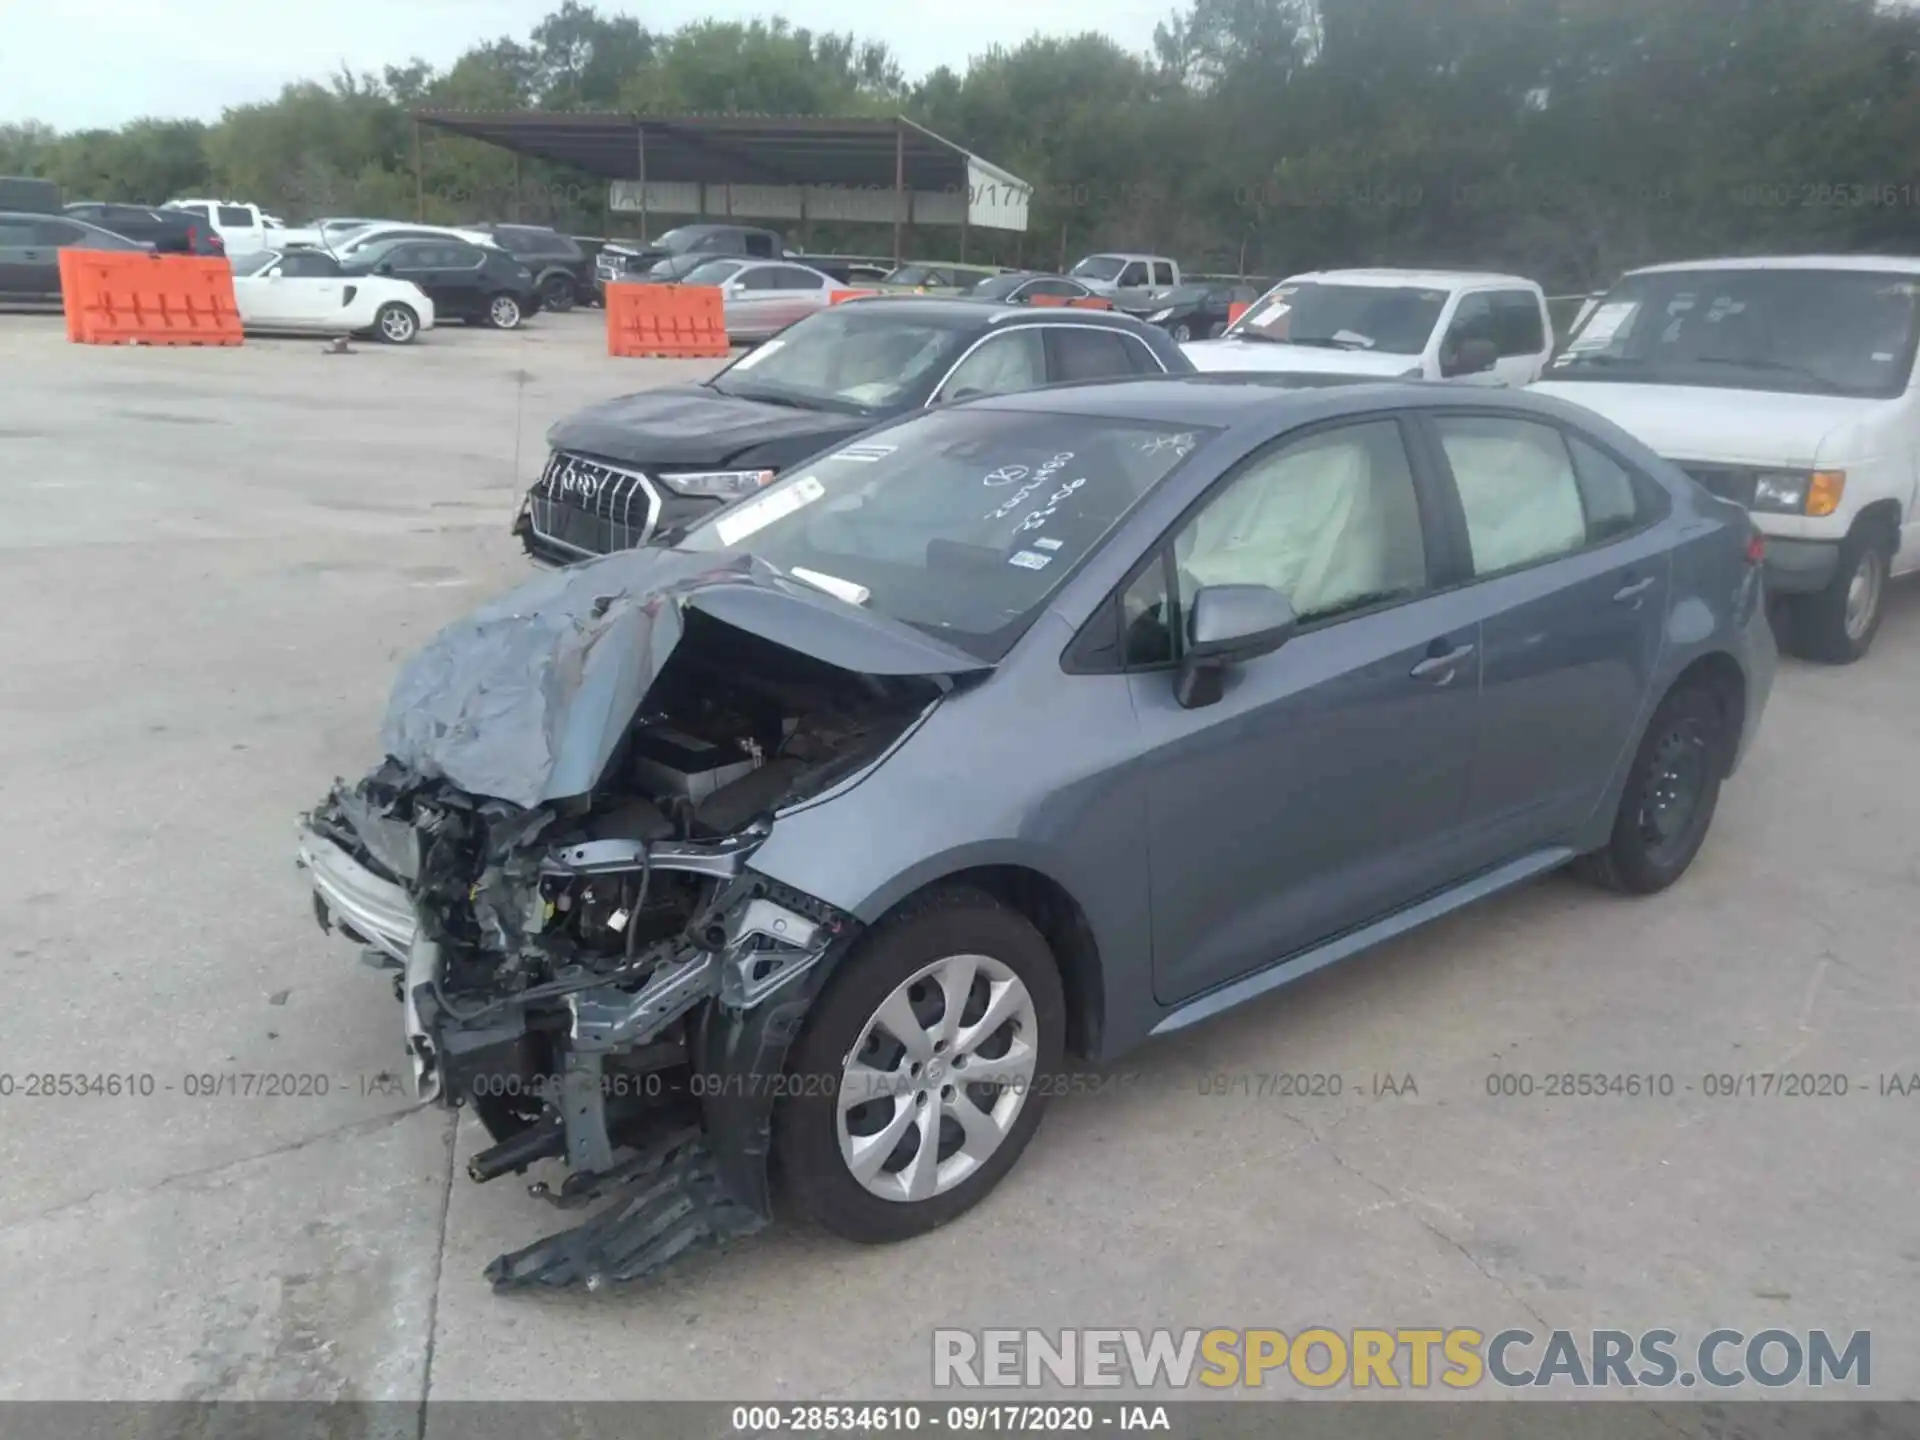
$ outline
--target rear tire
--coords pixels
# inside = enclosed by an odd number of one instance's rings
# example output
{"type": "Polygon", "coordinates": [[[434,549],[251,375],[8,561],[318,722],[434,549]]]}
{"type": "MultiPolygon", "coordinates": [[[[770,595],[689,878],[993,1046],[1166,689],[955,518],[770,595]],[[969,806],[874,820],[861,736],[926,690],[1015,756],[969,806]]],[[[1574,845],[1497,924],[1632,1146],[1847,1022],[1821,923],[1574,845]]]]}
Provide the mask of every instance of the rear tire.
{"type": "Polygon", "coordinates": [[[381,306],[375,317],[374,333],[381,342],[396,345],[412,344],[419,332],[419,318],[409,306],[398,302],[391,302],[381,306]]]}
{"type": "Polygon", "coordinates": [[[793,1055],[789,1095],[775,1115],[774,1150],[784,1195],[804,1218],[857,1243],[885,1243],[907,1239],[948,1223],[982,1200],[1015,1164],[1040,1123],[1050,1076],[1057,1075],[1064,1046],[1064,995],[1054,955],[1027,919],[977,889],[953,887],[933,892],[879,925],[859,943],[818,1000],[793,1055]],[[1009,1075],[1025,1069],[1025,1082],[997,1087],[966,1080],[986,1066],[1009,1075]],[[962,998],[948,1028],[948,983],[962,998]],[[981,1031],[989,1004],[1008,1018],[981,1031]],[[861,1139],[887,1148],[865,1147],[870,1162],[861,1165],[861,1139]],[[914,1028],[918,1049],[896,1032],[914,1028]]]}
{"type": "Polygon", "coordinates": [[[515,297],[503,293],[495,295],[489,299],[484,321],[493,328],[511,331],[519,326],[523,317],[521,306],[515,297]]]}
{"type": "Polygon", "coordinates": [[[1802,657],[1832,664],[1852,664],[1865,656],[1881,623],[1888,579],[1896,543],[1891,527],[1871,521],[1857,526],[1842,545],[1832,579],[1824,589],[1811,595],[1792,597],[1787,608],[1789,647],[1802,657]]]}
{"type": "Polygon", "coordinates": [[[1648,895],[1667,889],[1689,868],[1704,842],[1737,738],[1727,734],[1724,710],[1717,697],[1704,685],[1689,684],[1665,696],[1646,729],[1629,771],[1608,845],[1575,861],[1575,871],[1597,885],[1625,894],[1648,895]]]}

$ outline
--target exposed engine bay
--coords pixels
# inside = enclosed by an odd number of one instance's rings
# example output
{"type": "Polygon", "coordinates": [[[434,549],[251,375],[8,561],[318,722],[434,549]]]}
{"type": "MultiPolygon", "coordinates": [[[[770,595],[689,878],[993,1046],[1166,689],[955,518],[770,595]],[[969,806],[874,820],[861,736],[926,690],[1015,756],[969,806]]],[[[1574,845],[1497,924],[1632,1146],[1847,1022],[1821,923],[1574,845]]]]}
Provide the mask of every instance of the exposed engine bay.
{"type": "MultiPolygon", "coordinates": [[[[300,846],[321,923],[366,946],[368,961],[392,970],[420,1096],[448,1107],[472,1106],[496,1143],[470,1160],[469,1175],[481,1182],[557,1157],[571,1169],[563,1186],[532,1191],[568,1210],[621,1191],[623,1201],[591,1223],[496,1260],[488,1271],[497,1286],[638,1278],[683,1252],[759,1227],[770,1213],[764,1173],[775,1081],[812,989],[807,975],[860,928],[854,919],[754,872],[749,862],[783,809],[821,799],[886,756],[948,688],[942,676],[858,674],[689,608],[590,790],[529,805],[478,794],[393,755],[358,783],[341,783],[305,820],[300,846]]],[[[473,693],[497,704],[498,650],[484,658],[493,688],[473,693]]],[[[443,730],[456,741],[474,702],[443,730]]]]}

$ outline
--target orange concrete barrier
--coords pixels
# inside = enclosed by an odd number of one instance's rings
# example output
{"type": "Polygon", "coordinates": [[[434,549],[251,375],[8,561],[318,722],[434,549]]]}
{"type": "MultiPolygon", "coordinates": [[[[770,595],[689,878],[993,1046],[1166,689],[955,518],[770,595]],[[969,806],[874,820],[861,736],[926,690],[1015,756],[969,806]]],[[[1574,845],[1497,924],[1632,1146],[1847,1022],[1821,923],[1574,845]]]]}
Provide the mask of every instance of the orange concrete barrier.
{"type": "Polygon", "coordinates": [[[1040,307],[1066,307],[1069,297],[1053,295],[1035,294],[1027,298],[1026,303],[1040,307]]]}
{"type": "Polygon", "coordinates": [[[836,305],[847,301],[875,296],[878,292],[872,290],[856,289],[836,289],[829,296],[829,305],[836,305]]]}
{"type": "Polygon", "coordinates": [[[75,343],[234,346],[244,343],[235,297],[230,262],[223,257],[160,255],[144,252],[92,251],[69,247],[58,252],[67,337],[75,343]]]}
{"type": "Polygon", "coordinates": [[[1250,306],[1249,302],[1231,302],[1228,308],[1228,325],[1236,322],[1249,310],[1250,306]]]}
{"type": "Polygon", "coordinates": [[[722,295],[718,287],[640,284],[617,282],[606,287],[606,312],[608,355],[617,357],[720,358],[729,354],[722,295]]]}
{"type": "Polygon", "coordinates": [[[1071,308],[1077,308],[1099,310],[1110,310],[1114,309],[1112,302],[1104,297],[1094,296],[1069,297],[1066,303],[1071,308]]]}

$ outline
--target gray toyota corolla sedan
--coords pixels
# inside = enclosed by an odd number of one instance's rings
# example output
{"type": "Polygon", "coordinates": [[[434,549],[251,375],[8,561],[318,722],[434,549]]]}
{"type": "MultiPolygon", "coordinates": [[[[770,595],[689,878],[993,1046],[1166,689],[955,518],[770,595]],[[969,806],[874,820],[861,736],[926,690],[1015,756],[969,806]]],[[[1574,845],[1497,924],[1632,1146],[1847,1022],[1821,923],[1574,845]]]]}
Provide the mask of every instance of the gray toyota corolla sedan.
{"type": "Polygon", "coordinates": [[[1569,862],[1614,890],[1655,893],[1685,872],[1764,708],[1776,658],[1762,609],[1761,543],[1743,511],[1710,495],[1613,425],[1566,403],[1483,390],[1375,384],[1288,391],[1231,376],[1059,387],[925,411],[814,457],[665,550],[623,552],[535,579],[443,631],[400,674],[373,774],[337,789],[306,818],[299,841],[320,917],[389,965],[421,1094],[475,1110],[496,1142],[468,1164],[478,1181],[560,1160],[566,1179],[533,1190],[565,1211],[608,1201],[593,1219],[492,1262],[501,1287],[629,1279],[766,1222],[774,1199],[857,1241],[900,1240],[951,1219],[982,1199],[1029,1143],[1069,1053],[1103,1062],[1453,909],[1569,862]]]}

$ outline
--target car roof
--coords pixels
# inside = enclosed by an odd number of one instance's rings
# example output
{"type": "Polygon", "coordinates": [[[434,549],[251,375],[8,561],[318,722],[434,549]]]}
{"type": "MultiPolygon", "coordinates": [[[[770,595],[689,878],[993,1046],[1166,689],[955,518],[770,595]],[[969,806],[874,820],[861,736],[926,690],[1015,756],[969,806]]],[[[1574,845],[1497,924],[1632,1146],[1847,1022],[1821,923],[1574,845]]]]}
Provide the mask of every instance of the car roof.
{"type": "Polygon", "coordinates": [[[1453,289],[1471,285],[1493,284],[1531,289],[1539,288],[1536,282],[1521,276],[1494,272],[1387,268],[1379,267],[1306,272],[1286,277],[1279,284],[1313,281],[1358,285],[1453,289]]]}
{"type": "Polygon", "coordinates": [[[1791,269],[1885,273],[1920,273],[1920,256],[1888,255],[1807,255],[1720,257],[1681,262],[1672,262],[1635,269],[1627,274],[1650,274],[1697,270],[1736,270],[1791,269]]]}
{"type": "Polygon", "coordinates": [[[1026,324],[1091,322],[1105,327],[1136,330],[1142,323],[1118,311],[1067,307],[1034,307],[965,296],[878,295],[851,302],[863,306],[886,307],[887,312],[914,318],[942,320],[954,325],[969,324],[982,329],[1026,324]]]}
{"type": "Polygon", "coordinates": [[[1193,424],[1223,429],[1254,422],[1264,423],[1289,410],[1302,422],[1344,414],[1417,407],[1460,406],[1501,409],[1564,421],[1571,407],[1525,391],[1442,382],[1356,379],[1354,383],[1276,383],[1288,379],[1241,372],[1211,372],[1189,375],[1093,381],[983,397],[957,403],[976,407],[1109,418],[1136,418],[1171,424],[1193,424]]]}

